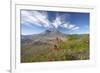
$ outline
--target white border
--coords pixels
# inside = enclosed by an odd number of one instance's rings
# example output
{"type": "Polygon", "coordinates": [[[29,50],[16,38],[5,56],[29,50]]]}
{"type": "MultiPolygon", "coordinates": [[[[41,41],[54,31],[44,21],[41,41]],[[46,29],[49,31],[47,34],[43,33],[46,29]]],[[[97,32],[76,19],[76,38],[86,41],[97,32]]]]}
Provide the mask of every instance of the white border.
{"type": "Polygon", "coordinates": [[[73,68],[92,66],[95,64],[95,49],[94,51],[95,47],[94,43],[95,41],[95,34],[94,36],[95,31],[94,33],[95,25],[94,27],[95,21],[94,8],[90,7],[83,8],[78,6],[79,7],[75,6],[74,7],[72,6],[53,6],[33,5],[15,4],[15,7],[13,7],[12,20],[12,28],[11,26],[12,30],[12,44],[11,48],[12,47],[11,51],[12,55],[10,56],[12,56],[11,63],[11,70],[12,72],[16,72],[23,71],[21,72],[30,71],[46,70],[50,69],[48,70],[55,69],[63,69],[75,67],[73,68]],[[36,10],[44,10],[55,11],[74,12],[89,12],[90,14],[90,60],[78,61],[67,61],[53,62],[49,62],[33,63],[22,63],[21,65],[20,60],[20,42],[19,44],[20,40],[20,9],[36,10]]]}

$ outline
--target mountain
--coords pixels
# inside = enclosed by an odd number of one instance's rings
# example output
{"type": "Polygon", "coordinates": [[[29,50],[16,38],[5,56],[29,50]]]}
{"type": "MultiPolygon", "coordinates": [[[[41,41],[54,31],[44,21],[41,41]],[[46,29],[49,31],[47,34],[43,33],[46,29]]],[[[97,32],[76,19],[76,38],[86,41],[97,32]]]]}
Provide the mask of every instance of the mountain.
{"type": "Polygon", "coordinates": [[[45,30],[45,31],[37,35],[39,35],[47,37],[55,37],[53,38],[58,37],[63,37],[68,34],[61,33],[63,32],[49,30],[45,30]]]}
{"type": "Polygon", "coordinates": [[[52,41],[57,38],[60,37],[58,38],[63,38],[67,35],[58,31],[46,30],[45,31],[39,34],[27,35],[21,35],[21,43],[24,44],[30,44],[28,43],[35,44],[45,44],[43,43],[48,44],[48,41],[52,40],[50,41],[52,41]]]}
{"type": "Polygon", "coordinates": [[[34,37],[55,37],[53,38],[58,37],[63,37],[67,35],[68,34],[61,33],[63,32],[49,30],[45,30],[45,31],[39,34],[27,35],[21,35],[21,38],[24,39],[30,39],[28,38],[32,39],[34,37]]]}

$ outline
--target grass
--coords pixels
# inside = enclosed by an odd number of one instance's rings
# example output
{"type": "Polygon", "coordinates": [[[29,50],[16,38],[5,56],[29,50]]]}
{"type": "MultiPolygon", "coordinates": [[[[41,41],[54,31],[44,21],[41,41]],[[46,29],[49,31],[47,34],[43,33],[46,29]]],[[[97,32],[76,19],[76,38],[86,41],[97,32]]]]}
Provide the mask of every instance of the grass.
{"type": "Polygon", "coordinates": [[[34,44],[30,44],[29,46],[29,44],[22,46],[21,47],[21,61],[22,63],[37,62],[56,61],[64,61],[71,60],[69,61],[74,60],[84,60],[89,59],[89,35],[87,34],[83,34],[85,35],[70,35],[66,36],[64,41],[59,41],[59,39],[57,40],[53,40],[53,44],[45,44],[47,45],[43,44],[38,45],[34,44]],[[56,45],[56,47],[53,46],[56,45]]]}

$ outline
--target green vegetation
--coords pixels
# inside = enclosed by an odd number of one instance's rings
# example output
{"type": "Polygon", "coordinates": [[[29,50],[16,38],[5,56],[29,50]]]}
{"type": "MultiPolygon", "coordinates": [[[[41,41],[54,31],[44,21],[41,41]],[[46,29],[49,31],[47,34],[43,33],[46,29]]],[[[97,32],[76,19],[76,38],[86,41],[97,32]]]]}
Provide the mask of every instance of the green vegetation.
{"type": "Polygon", "coordinates": [[[83,34],[81,35],[66,35],[68,36],[64,37],[64,40],[59,39],[61,38],[56,38],[50,41],[46,39],[44,39],[48,42],[45,42],[45,44],[39,41],[39,44],[36,43],[36,44],[33,42],[27,44],[23,44],[22,42],[21,49],[21,61],[22,63],[37,62],[52,61],[64,61],[71,60],[69,61],[74,60],[84,60],[89,59],[89,35],[87,34],[83,34]]]}

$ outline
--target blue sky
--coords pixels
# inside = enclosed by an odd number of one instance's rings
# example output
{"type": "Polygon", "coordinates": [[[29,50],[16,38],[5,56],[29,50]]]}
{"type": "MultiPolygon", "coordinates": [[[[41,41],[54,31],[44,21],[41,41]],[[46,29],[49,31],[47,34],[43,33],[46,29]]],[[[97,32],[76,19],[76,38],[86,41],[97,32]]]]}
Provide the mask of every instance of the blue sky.
{"type": "Polygon", "coordinates": [[[21,10],[21,34],[24,35],[38,34],[41,33],[46,30],[55,30],[59,31],[63,33],[70,34],[82,34],[89,33],[89,13],[85,13],[71,12],[64,12],[48,11],[43,11],[27,10],[21,10]]]}

